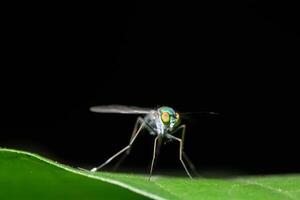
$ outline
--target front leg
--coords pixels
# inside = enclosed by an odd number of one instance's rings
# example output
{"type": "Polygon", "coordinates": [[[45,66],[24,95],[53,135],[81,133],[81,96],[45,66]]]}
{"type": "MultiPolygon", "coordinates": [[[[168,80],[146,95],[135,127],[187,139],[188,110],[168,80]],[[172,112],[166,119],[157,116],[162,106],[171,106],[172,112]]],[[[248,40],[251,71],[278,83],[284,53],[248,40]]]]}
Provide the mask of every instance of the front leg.
{"type": "Polygon", "coordinates": [[[183,140],[174,136],[173,136],[169,134],[168,135],[167,134],[168,138],[173,139],[179,142],[180,146],[179,147],[179,159],[181,162],[188,176],[192,179],[192,177],[189,172],[182,158],[183,156],[183,140]]]}
{"type": "Polygon", "coordinates": [[[160,146],[161,144],[161,140],[160,136],[156,136],[154,142],[153,152],[151,166],[149,175],[149,179],[147,180],[150,180],[152,175],[153,168],[155,160],[157,156],[158,151],[157,150],[157,145],[160,146]]]}
{"type": "MultiPolygon", "coordinates": [[[[184,124],[180,126],[173,132],[171,133],[179,132],[181,129],[181,135],[182,151],[182,156],[186,161],[188,163],[189,167],[193,172],[194,174],[198,175],[198,174],[196,170],[195,166],[191,161],[187,155],[184,150],[184,146],[186,125],[184,124]]],[[[172,136],[178,139],[180,139],[174,136],[172,136]]],[[[170,135],[169,133],[168,136],[170,135]]]]}

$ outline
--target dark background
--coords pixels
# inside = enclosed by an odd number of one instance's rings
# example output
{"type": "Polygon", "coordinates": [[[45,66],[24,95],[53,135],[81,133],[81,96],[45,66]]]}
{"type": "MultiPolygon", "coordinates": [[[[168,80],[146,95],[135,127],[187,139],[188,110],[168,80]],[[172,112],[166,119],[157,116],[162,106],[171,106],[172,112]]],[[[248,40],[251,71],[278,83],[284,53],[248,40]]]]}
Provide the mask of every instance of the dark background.
{"type": "MultiPolygon", "coordinates": [[[[249,1],[244,3],[218,1],[196,4],[192,2],[158,1],[114,1],[110,3],[90,4],[75,3],[65,4],[16,4],[3,6],[1,46],[1,95],[0,146],[31,151],[73,166],[91,167],[99,164],[128,143],[136,117],[131,115],[102,115],[90,113],[88,108],[93,105],[118,104],[152,107],[163,105],[169,105],[180,111],[214,111],[221,114],[217,116],[196,115],[187,120],[186,151],[199,170],[226,170],[257,174],[278,173],[300,173],[298,113],[298,83],[299,77],[295,70],[299,65],[299,24],[296,5],[280,2],[249,1]]],[[[152,153],[153,137],[145,134],[137,140],[132,152],[120,170],[133,168],[144,173],[148,171],[152,153]]],[[[177,143],[172,143],[163,148],[155,172],[166,169],[183,170],[178,160],[177,143]]]]}

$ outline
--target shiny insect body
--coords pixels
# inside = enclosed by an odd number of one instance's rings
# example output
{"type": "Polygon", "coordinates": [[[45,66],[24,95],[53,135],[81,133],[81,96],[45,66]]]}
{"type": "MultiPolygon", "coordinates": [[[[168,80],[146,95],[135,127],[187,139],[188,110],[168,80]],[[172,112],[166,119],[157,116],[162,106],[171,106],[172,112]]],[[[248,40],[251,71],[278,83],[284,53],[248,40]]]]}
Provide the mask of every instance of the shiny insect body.
{"type": "Polygon", "coordinates": [[[151,109],[135,107],[131,106],[113,105],[109,105],[107,106],[99,106],[91,107],[90,110],[97,113],[111,113],[134,114],[140,114],[145,116],[143,117],[138,117],[135,124],[130,140],[128,145],[122,149],[112,156],[101,165],[90,170],[94,172],[100,169],[109,163],[114,159],[123,153],[124,154],[117,164],[117,166],[121,163],[130,152],[131,147],[134,142],[141,132],[142,129],[146,129],[150,134],[155,136],[152,159],[149,178],[150,179],[152,175],[153,167],[158,150],[157,150],[164,140],[174,141],[178,142],[179,146],[179,158],[185,171],[190,178],[192,178],[191,174],[185,164],[184,159],[187,163],[190,169],[195,172],[195,168],[194,166],[184,151],[184,141],[186,125],[181,124],[181,118],[179,114],[175,110],[170,107],[164,106],[160,107],[157,109],[151,109]],[[180,132],[182,136],[178,137],[173,135],[176,132],[180,132]]]}

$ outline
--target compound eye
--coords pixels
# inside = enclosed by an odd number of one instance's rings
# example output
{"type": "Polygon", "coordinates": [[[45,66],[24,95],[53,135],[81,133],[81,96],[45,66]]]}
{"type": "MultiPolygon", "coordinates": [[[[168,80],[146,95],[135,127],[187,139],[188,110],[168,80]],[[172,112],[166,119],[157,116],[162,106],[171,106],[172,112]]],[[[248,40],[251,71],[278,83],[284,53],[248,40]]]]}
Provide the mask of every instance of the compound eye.
{"type": "Polygon", "coordinates": [[[180,115],[179,117],[179,113],[176,113],[176,121],[179,121],[180,115]]]}
{"type": "Polygon", "coordinates": [[[170,122],[170,116],[168,112],[163,112],[161,115],[162,122],[166,124],[170,122]]]}

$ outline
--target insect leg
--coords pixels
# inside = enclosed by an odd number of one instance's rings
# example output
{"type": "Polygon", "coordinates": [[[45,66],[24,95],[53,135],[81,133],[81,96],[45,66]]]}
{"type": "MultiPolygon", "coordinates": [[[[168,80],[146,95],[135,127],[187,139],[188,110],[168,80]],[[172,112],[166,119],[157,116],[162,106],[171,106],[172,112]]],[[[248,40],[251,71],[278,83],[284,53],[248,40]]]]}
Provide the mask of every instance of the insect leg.
{"type": "Polygon", "coordinates": [[[192,179],[192,177],[189,172],[182,158],[183,152],[183,140],[174,136],[173,136],[169,134],[168,135],[169,139],[170,138],[178,141],[180,145],[179,152],[179,158],[188,176],[192,179]]]}
{"type": "Polygon", "coordinates": [[[198,176],[198,174],[194,164],[192,162],[187,155],[184,150],[184,145],[185,135],[186,125],[184,124],[180,126],[177,128],[177,132],[178,130],[182,130],[181,135],[181,139],[183,144],[182,151],[182,155],[184,159],[185,159],[188,164],[190,168],[193,172],[195,174],[198,176]]]}
{"type": "Polygon", "coordinates": [[[152,175],[153,167],[156,156],[156,150],[157,142],[159,138],[159,136],[156,136],[155,140],[154,141],[153,156],[151,164],[150,172],[149,177],[149,181],[152,175]]]}
{"type": "MultiPolygon", "coordinates": [[[[129,143],[137,133],[138,126],[144,123],[144,119],[142,117],[138,117],[134,126],[134,127],[129,143]]],[[[130,146],[116,164],[114,165],[113,170],[114,172],[117,169],[130,153],[131,147],[132,146],[130,146]]]]}
{"type": "Polygon", "coordinates": [[[139,128],[136,133],[132,138],[128,145],[119,151],[107,160],[102,164],[99,166],[92,169],[90,170],[93,172],[94,172],[100,169],[106,165],[110,162],[115,158],[121,154],[125,151],[129,149],[130,149],[131,146],[141,131],[145,124],[144,121],[141,126],[139,128]]]}
{"type": "Polygon", "coordinates": [[[183,150],[182,154],[183,152],[183,157],[187,162],[190,168],[196,176],[200,176],[199,175],[195,167],[195,166],[185,152],[183,150]]]}

